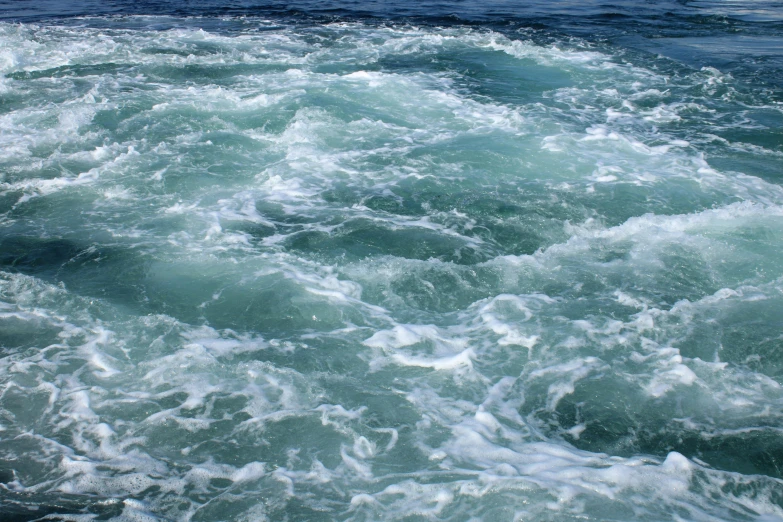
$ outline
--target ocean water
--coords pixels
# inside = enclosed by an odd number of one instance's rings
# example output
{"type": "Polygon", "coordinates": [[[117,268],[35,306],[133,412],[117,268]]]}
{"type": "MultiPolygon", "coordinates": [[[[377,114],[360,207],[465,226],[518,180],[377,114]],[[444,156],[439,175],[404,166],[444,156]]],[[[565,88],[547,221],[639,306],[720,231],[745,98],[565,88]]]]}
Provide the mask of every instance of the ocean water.
{"type": "Polygon", "coordinates": [[[236,2],[22,1],[0,1],[0,521],[520,520],[783,521],[783,5],[773,1],[467,2],[236,2]]]}

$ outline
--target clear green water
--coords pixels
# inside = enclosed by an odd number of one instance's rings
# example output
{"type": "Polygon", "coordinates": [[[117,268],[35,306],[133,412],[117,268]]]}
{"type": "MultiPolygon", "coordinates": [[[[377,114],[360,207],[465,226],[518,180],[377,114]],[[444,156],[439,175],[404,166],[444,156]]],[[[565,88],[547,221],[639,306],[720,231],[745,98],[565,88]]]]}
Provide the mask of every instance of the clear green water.
{"type": "Polygon", "coordinates": [[[130,17],[53,23],[0,23],[0,489],[0,505],[10,519],[101,520],[777,520],[783,517],[783,269],[782,108],[777,86],[682,62],[694,40],[656,43],[680,61],[591,38],[563,37],[532,29],[342,22],[312,24],[236,18],[205,31],[199,18],[130,17]]]}

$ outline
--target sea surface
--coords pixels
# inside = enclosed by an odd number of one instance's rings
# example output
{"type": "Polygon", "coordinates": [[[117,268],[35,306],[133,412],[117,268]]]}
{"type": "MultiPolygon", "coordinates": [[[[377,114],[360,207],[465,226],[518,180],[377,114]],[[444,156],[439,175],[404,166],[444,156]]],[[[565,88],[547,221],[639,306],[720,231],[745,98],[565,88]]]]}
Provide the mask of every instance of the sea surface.
{"type": "Polygon", "coordinates": [[[783,521],[783,1],[469,1],[261,1],[1,0],[0,5],[0,517],[1,521],[334,521],[783,521]]]}

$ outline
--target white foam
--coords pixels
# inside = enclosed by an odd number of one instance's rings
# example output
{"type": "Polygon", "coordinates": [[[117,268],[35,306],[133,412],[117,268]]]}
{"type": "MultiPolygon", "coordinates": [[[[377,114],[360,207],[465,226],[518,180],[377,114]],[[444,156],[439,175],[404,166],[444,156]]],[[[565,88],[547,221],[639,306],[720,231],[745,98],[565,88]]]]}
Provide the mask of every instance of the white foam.
{"type": "Polygon", "coordinates": [[[589,357],[585,358],[577,358],[568,362],[547,367],[535,370],[529,376],[534,380],[538,378],[552,374],[556,375],[561,378],[550,384],[548,388],[547,409],[554,410],[562,398],[574,392],[575,385],[578,381],[582,380],[606,367],[602,361],[594,357],[589,357]]]}

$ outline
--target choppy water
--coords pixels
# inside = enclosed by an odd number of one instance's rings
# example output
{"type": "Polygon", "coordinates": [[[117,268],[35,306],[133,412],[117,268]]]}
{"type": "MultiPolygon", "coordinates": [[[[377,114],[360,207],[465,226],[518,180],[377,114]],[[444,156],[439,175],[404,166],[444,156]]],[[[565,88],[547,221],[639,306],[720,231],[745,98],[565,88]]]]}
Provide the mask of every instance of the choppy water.
{"type": "Polygon", "coordinates": [[[774,2],[523,4],[497,1],[476,6],[442,2],[258,4],[203,1],[180,7],[154,3],[0,2],[0,246],[0,511],[2,520],[782,520],[783,502],[783,6],[774,2]]]}

